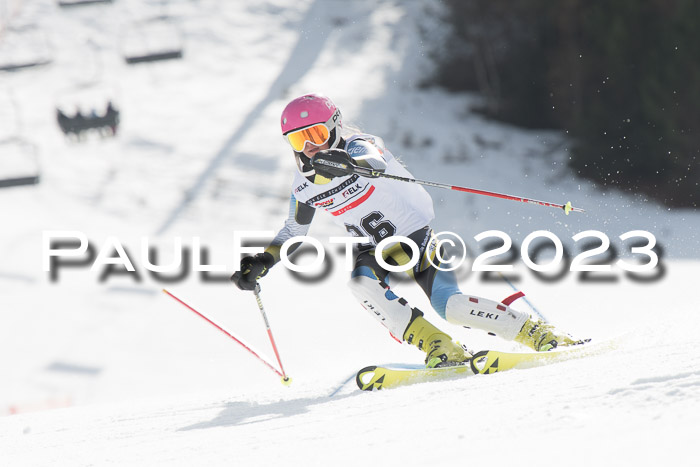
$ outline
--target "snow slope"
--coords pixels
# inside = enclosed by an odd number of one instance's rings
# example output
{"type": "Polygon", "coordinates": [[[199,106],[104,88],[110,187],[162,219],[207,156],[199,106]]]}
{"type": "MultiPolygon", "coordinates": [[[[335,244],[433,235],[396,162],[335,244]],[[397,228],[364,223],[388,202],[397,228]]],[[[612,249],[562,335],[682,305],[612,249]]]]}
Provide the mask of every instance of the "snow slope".
{"type": "MultiPolygon", "coordinates": [[[[425,462],[470,462],[479,465],[507,465],[537,456],[576,465],[653,465],[666,462],[676,465],[694,465],[693,440],[700,416],[700,356],[693,331],[700,323],[679,292],[693,287],[692,273],[697,263],[673,263],[662,295],[649,287],[629,284],[583,290],[574,280],[557,287],[557,294],[548,294],[534,283],[525,288],[540,308],[557,311],[557,321],[573,331],[603,340],[613,336],[620,349],[608,353],[531,370],[521,370],[451,382],[426,384],[377,393],[363,393],[346,384],[334,397],[329,397],[353,371],[366,364],[391,361],[420,361],[418,351],[395,343],[360,310],[320,304],[351,303],[346,291],[313,291],[319,302],[289,313],[289,304],[308,300],[308,290],[298,287],[281,296],[264,292],[283,288],[289,281],[281,274],[271,275],[262,292],[287,370],[295,380],[290,388],[282,386],[274,375],[194,317],[153,296],[139,315],[142,327],[135,334],[112,325],[92,347],[105,368],[93,388],[95,397],[121,402],[93,403],[78,407],[10,416],[1,419],[3,456],[7,465],[47,465],[60,458],[60,465],[157,464],[269,465],[285,461],[293,465],[351,465],[368,458],[377,463],[421,465],[425,462]],[[116,345],[124,355],[109,355],[116,345]]],[[[258,347],[266,349],[261,323],[248,329],[238,321],[257,317],[251,298],[230,293],[225,301],[241,308],[225,320],[231,328],[259,338],[258,347]]],[[[447,326],[453,334],[472,345],[509,348],[508,344],[481,335],[447,326]]],[[[192,293],[193,302],[213,312],[225,300],[192,293]]],[[[413,303],[420,303],[416,289],[404,288],[413,303]]]]}
{"type": "MultiPolygon", "coordinates": [[[[53,65],[0,76],[3,107],[0,140],[19,137],[38,145],[43,179],[39,186],[0,190],[0,465],[231,465],[349,465],[367,461],[392,465],[459,462],[487,465],[539,462],[581,465],[694,465],[693,436],[700,421],[700,354],[695,333],[700,324],[692,296],[698,269],[700,215],[693,210],[671,211],[645,200],[601,189],[566,172],[567,140],[553,131],[526,131],[490,122],[466,111],[476,96],[456,96],[418,88],[429,50],[417,27],[431,28],[425,11],[440,7],[436,2],[311,1],[191,2],[120,1],[113,4],[61,10],[47,0],[11,7],[13,25],[38,24],[47,32],[54,49],[53,65]],[[225,284],[209,284],[192,272],[185,280],[165,284],[147,275],[140,257],[141,237],[148,236],[159,252],[158,261],[167,261],[176,235],[188,246],[197,235],[210,251],[210,263],[235,267],[231,239],[235,230],[277,230],[286,215],[293,162],[276,126],[286,100],[308,91],[326,92],[340,105],[347,120],[383,137],[417,177],[581,206],[587,214],[564,216],[561,211],[452,192],[431,191],[436,207],[435,229],[459,232],[474,254],[480,251],[473,235],[493,228],[508,233],[517,245],[533,230],[552,230],[574,254],[572,235],[592,228],[606,233],[623,257],[630,257],[618,235],[637,228],[653,232],[664,249],[661,278],[639,283],[614,267],[611,281],[586,281],[573,272],[547,283],[516,261],[517,286],[544,315],[573,334],[616,343],[616,351],[546,367],[371,393],[354,390],[350,376],[364,365],[391,362],[421,362],[421,352],[395,341],[351,298],[339,257],[324,280],[303,284],[278,267],[262,283],[262,297],[292,386],[281,386],[279,378],[221,334],[159,291],[163,285],[274,360],[254,298],[225,284]],[[143,281],[119,274],[100,282],[101,269],[62,269],[56,284],[42,271],[41,238],[44,230],[80,230],[98,251],[112,235],[123,241],[143,281]],[[129,67],[122,61],[123,34],[137,22],[165,13],[184,34],[184,60],[129,67]],[[54,122],[55,106],[100,106],[110,97],[122,111],[123,123],[119,138],[66,142],[54,122]]],[[[460,272],[462,290],[498,300],[513,292],[504,281],[489,282],[468,270],[460,272]]],[[[517,345],[444,323],[444,328],[471,348],[517,349],[517,345]]],[[[420,289],[407,282],[397,282],[396,291],[437,321],[420,289]]],[[[311,233],[324,241],[343,232],[319,214],[311,233]]]]}

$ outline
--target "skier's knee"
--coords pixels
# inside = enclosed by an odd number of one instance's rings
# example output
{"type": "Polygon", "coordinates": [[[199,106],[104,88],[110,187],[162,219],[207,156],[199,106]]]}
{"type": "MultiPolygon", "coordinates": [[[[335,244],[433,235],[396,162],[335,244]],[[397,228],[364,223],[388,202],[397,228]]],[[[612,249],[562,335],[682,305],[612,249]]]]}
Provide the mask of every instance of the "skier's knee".
{"type": "Polygon", "coordinates": [[[351,275],[351,279],[360,276],[371,278],[369,279],[379,280],[378,276],[375,273],[373,269],[367,266],[360,266],[353,269],[351,275]]]}
{"type": "Polygon", "coordinates": [[[404,332],[413,318],[413,311],[404,298],[399,297],[385,284],[376,279],[361,274],[353,276],[348,284],[351,291],[363,307],[375,317],[383,325],[388,328],[392,335],[399,339],[402,339],[404,332]]]}
{"type": "Polygon", "coordinates": [[[446,311],[448,300],[453,296],[462,293],[458,287],[456,279],[451,271],[438,271],[433,281],[430,297],[431,304],[434,309],[442,318],[446,318],[446,311]]]}

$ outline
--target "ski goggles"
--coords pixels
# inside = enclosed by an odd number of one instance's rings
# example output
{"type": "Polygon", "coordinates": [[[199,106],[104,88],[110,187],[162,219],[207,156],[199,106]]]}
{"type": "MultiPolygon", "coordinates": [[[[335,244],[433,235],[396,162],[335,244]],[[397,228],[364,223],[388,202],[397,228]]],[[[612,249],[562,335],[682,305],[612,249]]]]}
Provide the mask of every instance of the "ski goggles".
{"type": "Polygon", "coordinates": [[[316,146],[320,146],[326,143],[330,137],[330,132],[324,123],[320,123],[308,127],[290,132],[285,135],[285,137],[289,143],[296,152],[302,152],[305,146],[307,141],[316,146]]]}

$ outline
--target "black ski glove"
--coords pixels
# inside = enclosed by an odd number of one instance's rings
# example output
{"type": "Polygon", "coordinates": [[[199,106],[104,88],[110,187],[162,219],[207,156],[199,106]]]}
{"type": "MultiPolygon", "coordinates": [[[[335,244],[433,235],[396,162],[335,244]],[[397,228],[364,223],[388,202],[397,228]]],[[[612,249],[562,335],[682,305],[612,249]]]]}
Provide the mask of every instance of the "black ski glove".
{"type": "Polygon", "coordinates": [[[320,150],[310,161],[316,173],[324,177],[331,179],[335,177],[347,176],[353,174],[356,166],[354,161],[345,150],[339,149],[320,150]]]}
{"type": "Polygon", "coordinates": [[[231,281],[241,290],[254,290],[258,280],[266,275],[269,270],[275,263],[274,257],[268,251],[251,256],[247,256],[241,259],[240,270],[234,273],[231,277],[231,281]]]}

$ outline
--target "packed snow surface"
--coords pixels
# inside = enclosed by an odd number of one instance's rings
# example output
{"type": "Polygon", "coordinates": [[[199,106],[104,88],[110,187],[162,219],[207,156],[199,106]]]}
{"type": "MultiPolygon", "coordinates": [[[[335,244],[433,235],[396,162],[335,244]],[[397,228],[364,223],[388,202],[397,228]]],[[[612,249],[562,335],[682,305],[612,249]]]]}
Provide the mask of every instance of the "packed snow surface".
{"type": "MultiPolygon", "coordinates": [[[[26,155],[21,171],[42,173],[40,185],[0,189],[0,460],[1,466],[78,465],[417,465],[696,465],[695,439],[700,421],[700,317],[694,297],[700,263],[700,214],[691,210],[670,210],[638,196],[616,192],[577,177],[566,168],[570,142],[559,131],[523,130],[492,122],[468,110],[479,96],[449,94],[419,86],[429,66],[430,42],[441,29],[433,18],[439,2],[301,0],[164,2],[131,0],[61,10],[54,1],[3,1],[0,34],[33,34],[19,60],[52,59],[48,65],[0,75],[0,141],[16,161],[26,155]],[[350,295],[343,258],[329,247],[332,264],[319,280],[302,282],[280,265],[261,282],[261,295],[291,386],[281,385],[280,378],[234,342],[160,291],[164,287],[219,324],[277,366],[254,296],[236,289],[225,280],[237,264],[232,239],[236,231],[277,230],[286,216],[294,161],[278,130],[278,117],[287,100],[310,91],[326,93],[343,109],[345,121],[383,138],[417,178],[581,206],[584,214],[431,188],[437,216],[433,228],[459,233],[473,257],[486,250],[473,236],[494,229],[513,239],[515,259],[504,253],[493,260],[516,265],[507,276],[535,309],[563,330],[615,349],[549,366],[369,393],[355,389],[354,372],[372,363],[421,363],[424,354],[406,344],[398,344],[350,295]],[[596,258],[614,266],[608,272],[585,275],[565,270],[558,277],[540,278],[519,259],[519,245],[534,230],[553,231],[573,257],[583,249],[571,236],[591,229],[605,233],[615,249],[596,258]],[[111,273],[107,266],[60,268],[55,282],[42,267],[45,231],[83,232],[95,254],[111,255],[115,241],[123,245],[137,271],[127,274],[111,273]],[[184,279],[163,282],[144,269],[142,236],[158,251],[157,264],[169,262],[177,236],[190,250],[199,242],[210,254],[202,263],[223,266],[209,275],[225,279],[213,284],[190,269],[184,279]],[[81,143],[66,139],[55,122],[56,108],[101,111],[110,99],[121,111],[122,123],[114,139],[91,134],[81,143]],[[619,257],[631,263],[648,261],[618,236],[637,229],[652,232],[661,248],[660,264],[649,274],[629,274],[613,263],[619,257]],[[137,33],[158,47],[183,47],[183,59],[128,66],[123,57],[138,46],[137,33]]],[[[417,285],[395,279],[394,290],[469,349],[523,350],[518,345],[440,321],[417,285]]],[[[496,273],[490,280],[466,265],[458,274],[463,292],[499,300],[514,292],[496,273]]],[[[320,212],[310,233],[324,242],[346,233],[320,212]]],[[[21,169],[0,162],[0,179],[21,169]]],[[[513,306],[536,313],[522,298],[513,306]]]]}

